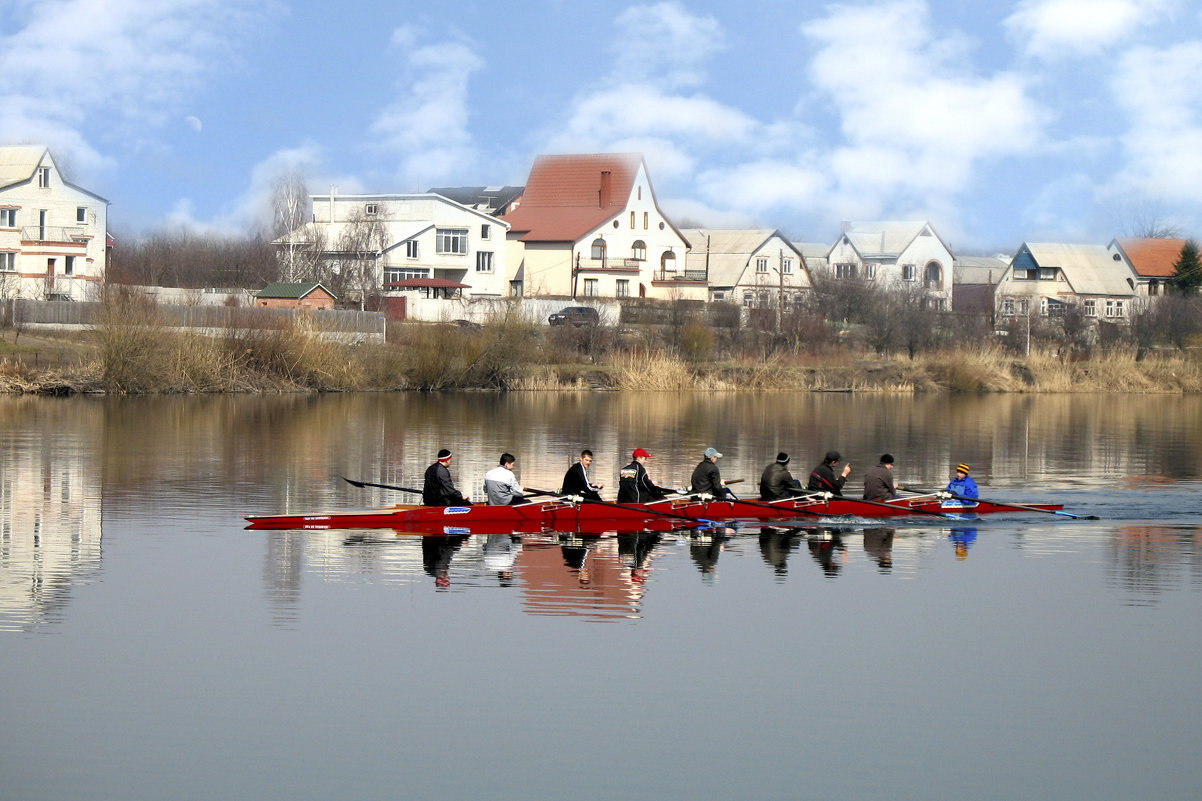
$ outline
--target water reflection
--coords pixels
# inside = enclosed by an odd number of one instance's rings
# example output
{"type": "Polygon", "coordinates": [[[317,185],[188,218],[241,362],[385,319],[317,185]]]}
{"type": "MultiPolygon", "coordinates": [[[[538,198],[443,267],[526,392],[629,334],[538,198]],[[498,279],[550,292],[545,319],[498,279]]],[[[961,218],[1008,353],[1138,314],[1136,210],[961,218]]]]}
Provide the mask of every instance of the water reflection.
{"type": "Polygon", "coordinates": [[[1195,590],[1202,589],[1202,533],[1196,527],[1140,526],[1128,526],[1120,528],[1115,532],[1108,575],[1110,580],[1127,594],[1129,605],[1154,605],[1167,592],[1185,587],[1195,590]]]}

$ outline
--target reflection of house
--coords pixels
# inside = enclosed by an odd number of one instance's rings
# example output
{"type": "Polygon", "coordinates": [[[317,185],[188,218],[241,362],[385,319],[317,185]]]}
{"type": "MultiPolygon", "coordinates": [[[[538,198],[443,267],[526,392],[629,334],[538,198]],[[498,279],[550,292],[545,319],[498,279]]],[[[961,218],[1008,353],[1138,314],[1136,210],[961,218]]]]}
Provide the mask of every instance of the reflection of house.
{"type": "Polygon", "coordinates": [[[911,287],[927,292],[933,306],[939,309],[949,309],[952,298],[952,274],[953,254],[927,221],[887,221],[844,223],[841,237],[828,253],[829,268],[833,277],[874,281],[894,288],[911,287]]]}
{"type": "Polygon", "coordinates": [[[803,255],[779,230],[757,229],[683,229],[681,233],[689,243],[690,249],[687,259],[687,271],[708,278],[709,300],[733,302],[747,307],[787,309],[802,300],[803,293],[814,288],[803,255]]]}
{"type": "Polygon", "coordinates": [[[256,305],[262,307],[285,308],[333,309],[335,297],[319,283],[299,283],[277,282],[269,285],[256,294],[256,305]]]}
{"type": "Polygon", "coordinates": [[[1108,247],[1113,260],[1123,262],[1131,272],[1137,295],[1141,297],[1153,297],[1163,294],[1166,286],[1175,273],[1175,266],[1186,243],[1185,239],[1139,238],[1115,238],[1108,247]]]}
{"type": "Polygon", "coordinates": [[[543,155],[534,161],[520,205],[502,219],[511,225],[509,240],[520,245],[521,265],[519,276],[524,294],[596,297],[646,297],[706,299],[707,291],[704,279],[685,270],[686,241],[657,206],[641,154],[598,154],[594,155],[543,155]]]}
{"type": "Polygon", "coordinates": [[[1094,245],[1047,243],[1024,243],[1014,257],[1009,268],[998,283],[995,295],[1000,318],[1038,314],[1045,316],[1062,316],[1070,304],[1079,304],[1084,317],[1112,322],[1124,322],[1135,294],[1129,268],[1119,261],[1115,261],[1112,253],[1102,246],[1094,245]]]}
{"type": "Polygon", "coordinates": [[[90,290],[104,278],[108,201],[65,180],[45,146],[0,146],[0,296],[76,300],[92,299],[90,290]]]}
{"type": "Polygon", "coordinates": [[[330,195],[311,195],[314,222],[275,243],[282,249],[290,241],[301,246],[320,246],[324,259],[338,269],[356,262],[368,262],[371,279],[367,284],[387,296],[415,290],[425,293],[432,289],[447,296],[461,291],[465,297],[505,297],[509,291],[505,252],[505,235],[509,225],[485,213],[434,194],[330,195]]]}

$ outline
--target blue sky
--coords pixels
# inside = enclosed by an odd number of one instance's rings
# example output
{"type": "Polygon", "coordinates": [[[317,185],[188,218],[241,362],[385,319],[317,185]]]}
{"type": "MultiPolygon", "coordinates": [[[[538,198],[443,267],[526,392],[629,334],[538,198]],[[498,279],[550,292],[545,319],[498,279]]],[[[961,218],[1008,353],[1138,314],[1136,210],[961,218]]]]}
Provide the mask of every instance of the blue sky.
{"type": "Polygon", "coordinates": [[[120,234],[184,225],[198,230],[241,231],[268,222],[270,186],[290,169],[301,172],[311,192],[410,192],[436,185],[521,184],[538,153],[637,151],[644,153],[660,205],[673,219],[715,227],[749,225],[780,228],[799,241],[832,242],[841,220],[929,219],[957,252],[1013,252],[1022,241],[1106,242],[1151,218],[1202,236],[1202,12],[1194,0],[1024,0],[987,3],[935,0],[876,2],[568,2],[283,2],[279,0],[0,0],[0,143],[47,142],[77,182],[111,200],[110,227],[120,234]]]}

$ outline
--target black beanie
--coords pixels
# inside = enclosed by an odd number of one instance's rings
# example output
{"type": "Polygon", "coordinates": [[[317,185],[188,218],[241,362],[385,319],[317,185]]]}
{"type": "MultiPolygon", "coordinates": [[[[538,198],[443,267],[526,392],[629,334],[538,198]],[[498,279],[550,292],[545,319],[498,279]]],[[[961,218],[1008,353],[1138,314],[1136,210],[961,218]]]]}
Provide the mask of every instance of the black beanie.
{"type": "Polygon", "coordinates": [[[783,452],[779,452],[775,462],[782,464],[786,464],[791,460],[788,454],[783,452]]]}
{"type": "Polygon", "coordinates": [[[437,458],[439,460],[444,460],[452,455],[450,450],[443,448],[438,451],[437,458]]]}

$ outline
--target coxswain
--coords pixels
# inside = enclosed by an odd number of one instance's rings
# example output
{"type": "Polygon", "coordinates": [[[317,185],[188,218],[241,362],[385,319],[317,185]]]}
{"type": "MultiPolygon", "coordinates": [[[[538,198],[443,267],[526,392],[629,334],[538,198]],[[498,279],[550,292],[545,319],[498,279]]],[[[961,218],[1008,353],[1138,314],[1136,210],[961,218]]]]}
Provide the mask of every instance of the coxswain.
{"type": "Polygon", "coordinates": [[[835,468],[841,460],[841,454],[834,449],[826,453],[823,462],[814,468],[809,477],[807,489],[813,491],[828,492],[832,495],[842,497],[842,489],[847,478],[851,471],[850,463],[845,464],[840,474],[835,474],[835,468]]]}
{"type": "Polygon", "coordinates": [[[650,479],[644,466],[652,454],[643,448],[636,448],[632,455],[632,462],[620,470],[617,503],[645,503],[662,499],[675,491],[671,489],[657,486],[650,479]]]}
{"type": "Polygon", "coordinates": [[[979,498],[979,490],[974,479],[969,475],[971,468],[967,463],[961,463],[956,466],[954,476],[945,489],[945,491],[957,496],[975,499],[979,498]]]}
{"type": "Polygon", "coordinates": [[[561,488],[561,494],[578,496],[588,501],[599,502],[603,500],[598,492],[604,487],[602,483],[591,483],[587,472],[594,458],[592,451],[584,448],[581,453],[579,461],[572,465],[565,474],[561,488]]]}
{"type": "Polygon", "coordinates": [[[489,505],[510,505],[526,501],[523,489],[513,472],[516,459],[511,453],[503,453],[500,458],[499,465],[486,473],[484,479],[484,490],[489,505]]]}
{"type": "Polygon", "coordinates": [[[458,491],[451,478],[449,467],[452,460],[452,454],[449,449],[443,448],[438,451],[437,460],[425,470],[422,497],[423,504],[430,506],[443,506],[470,505],[470,499],[458,491]]]}
{"type": "Polygon", "coordinates": [[[779,452],[775,461],[767,466],[763,471],[760,482],[760,501],[766,501],[781,500],[792,496],[800,487],[799,482],[793,478],[787,466],[791,458],[786,452],[779,452]]]}

